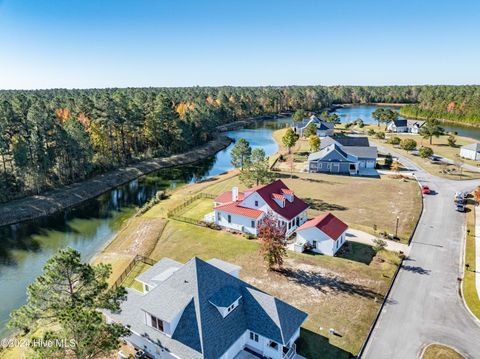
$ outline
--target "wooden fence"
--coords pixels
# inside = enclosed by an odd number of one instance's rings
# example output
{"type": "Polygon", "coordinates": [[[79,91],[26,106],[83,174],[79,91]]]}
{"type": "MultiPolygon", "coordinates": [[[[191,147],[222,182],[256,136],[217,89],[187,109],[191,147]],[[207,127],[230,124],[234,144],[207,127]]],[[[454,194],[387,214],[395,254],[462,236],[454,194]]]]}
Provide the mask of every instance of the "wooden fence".
{"type": "Polygon", "coordinates": [[[153,266],[156,262],[156,261],[152,259],[145,256],[140,255],[136,255],[122,273],[117,279],[112,286],[114,288],[121,286],[123,282],[128,276],[134,267],[140,262],[153,266]]]}
{"type": "Polygon", "coordinates": [[[200,225],[203,221],[190,218],[179,215],[184,209],[197,200],[202,198],[215,199],[216,195],[201,192],[188,198],[178,206],[167,212],[167,217],[180,221],[196,225],[200,225]]]}

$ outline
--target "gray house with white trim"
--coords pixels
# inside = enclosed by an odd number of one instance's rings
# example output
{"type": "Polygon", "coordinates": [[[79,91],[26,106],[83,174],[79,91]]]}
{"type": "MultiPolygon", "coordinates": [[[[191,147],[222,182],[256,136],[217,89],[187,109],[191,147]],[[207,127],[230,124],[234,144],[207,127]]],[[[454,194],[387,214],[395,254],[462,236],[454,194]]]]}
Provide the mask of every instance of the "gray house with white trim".
{"type": "Polygon", "coordinates": [[[164,258],[137,278],[143,284],[143,293],[129,288],[127,300],[122,303],[120,312],[104,311],[108,322],[118,322],[129,328],[132,334],[124,338],[131,346],[146,353],[149,357],[167,359],[179,358],[190,359],[223,359],[244,358],[252,355],[276,359],[290,359],[296,356],[296,341],[300,334],[300,327],[307,318],[307,314],[280,300],[252,286],[238,278],[240,267],[217,259],[205,261],[195,257],[185,264],[180,263],[168,258],[164,258]]]}

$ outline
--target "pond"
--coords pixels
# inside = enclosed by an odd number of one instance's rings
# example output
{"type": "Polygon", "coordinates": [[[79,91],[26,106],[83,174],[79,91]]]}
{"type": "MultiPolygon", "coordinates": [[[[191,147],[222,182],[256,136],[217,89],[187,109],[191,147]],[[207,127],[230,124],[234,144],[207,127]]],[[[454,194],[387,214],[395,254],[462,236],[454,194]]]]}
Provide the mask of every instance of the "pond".
{"type": "MultiPolygon", "coordinates": [[[[232,145],[211,157],[192,165],[163,170],[137,179],[103,194],[78,206],[41,219],[0,228],[0,300],[0,339],[9,333],[6,327],[10,312],[25,302],[26,298],[25,288],[41,273],[46,261],[59,249],[68,246],[81,251],[83,260],[88,260],[104,246],[116,233],[124,221],[135,213],[136,209],[154,196],[157,191],[199,181],[232,169],[230,162],[232,145]]],[[[288,117],[276,120],[256,122],[245,128],[225,133],[235,140],[243,137],[248,140],[253,148],[262,147],[269,156],[277,151],[278,147],[272,136],[273,131],[291,121],[288,117]]]]}

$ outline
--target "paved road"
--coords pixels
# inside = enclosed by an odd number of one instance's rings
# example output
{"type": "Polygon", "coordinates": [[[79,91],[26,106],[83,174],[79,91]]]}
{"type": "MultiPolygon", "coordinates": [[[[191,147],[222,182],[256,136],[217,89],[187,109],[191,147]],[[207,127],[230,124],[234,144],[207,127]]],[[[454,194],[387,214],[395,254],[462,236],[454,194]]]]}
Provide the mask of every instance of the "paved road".
{"type": "Polygon", "coordinates": [[[424,345],[434,342],[439,342],[454,347],[467,358],[480,358],[480,322],[476,321],[466,309],[459,295],[459,283],[457,278],[461,276],[463,265],[463,242],[465,230],[465,221],[464,214],[456,212],[453,205],[453,196],[456,191],[472,190],[476,186],[480,184],[480,180],[464,181],[452,181],[430,175],[399,154],[389,151],[413,171],[421,184],[430,186],[437,194],[424,197],[424,211],[412,241],[409,256],[401,269],[362,358],[375,359],[416,359],[424,345]]]}

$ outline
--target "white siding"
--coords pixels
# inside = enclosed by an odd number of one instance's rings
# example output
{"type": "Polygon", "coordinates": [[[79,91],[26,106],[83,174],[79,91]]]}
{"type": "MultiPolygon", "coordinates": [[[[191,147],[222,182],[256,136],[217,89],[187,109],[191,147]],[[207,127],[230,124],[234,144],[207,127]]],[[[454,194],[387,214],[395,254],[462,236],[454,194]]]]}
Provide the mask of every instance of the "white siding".
{"type": "Polygon", "coordinates": [[[478,161],[479,159],[480,161],[480,153],[477,152],[473,150],[461,148],[460,152],[460,156],[464,158],[465,158],[478,161]]]}
{"type": "Polygon", "coordinates": [[[327,235],[316,227],[311,227],[298,232],[297,233],[298,238],[307,241],[312,246],[316,240],[316,247],[311,250],[318,253],[333,256],[341,247],[345,241],[345,232],[342,233],[336,241],[332,239],[327,235]]]}
{"type": "Polygon", "coordinates": [[[215,214],[215,224],[219,225],[219,226],[231,229],[237,231],[251,234],[256,235],[257,231],[256,226],[258,221],[255,219],[243,216],[236,214],[227,213],[217,209],[214,210],[215,214]],[[228,216],[230,216],[231,220],[229,224],[228,220],[228,216]],[[255,226],[252,228],[252,220],[255,226]]]}

